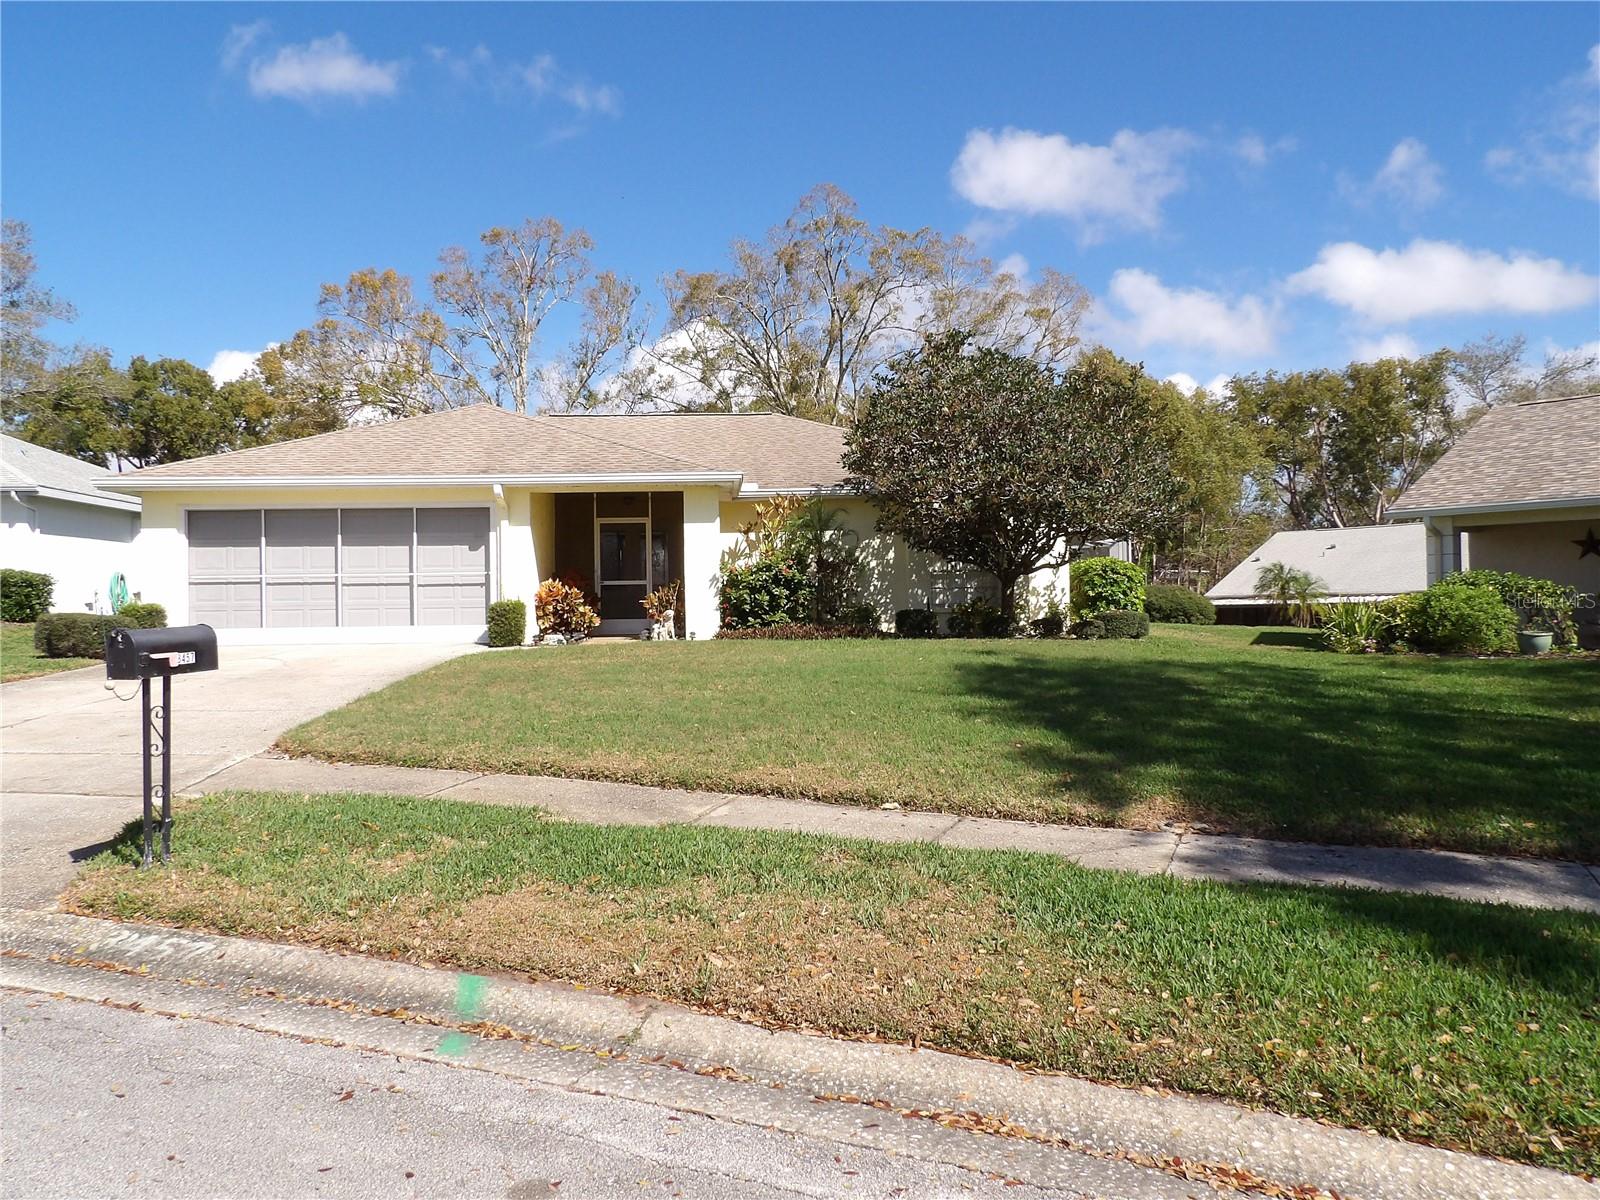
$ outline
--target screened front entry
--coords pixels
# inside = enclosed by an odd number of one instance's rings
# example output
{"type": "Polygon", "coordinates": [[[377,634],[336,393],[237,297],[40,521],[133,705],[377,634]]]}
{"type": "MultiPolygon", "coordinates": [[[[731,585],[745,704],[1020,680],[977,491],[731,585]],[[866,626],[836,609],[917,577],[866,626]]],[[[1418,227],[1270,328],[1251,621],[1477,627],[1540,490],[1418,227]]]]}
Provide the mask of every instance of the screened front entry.
{"type": "Polygon", "coordinates": [[[483,626],[490,592],[490,511],[483,507],[354,508],[195,510],[187,512],[190,620],[224,628],[483,626]]]}

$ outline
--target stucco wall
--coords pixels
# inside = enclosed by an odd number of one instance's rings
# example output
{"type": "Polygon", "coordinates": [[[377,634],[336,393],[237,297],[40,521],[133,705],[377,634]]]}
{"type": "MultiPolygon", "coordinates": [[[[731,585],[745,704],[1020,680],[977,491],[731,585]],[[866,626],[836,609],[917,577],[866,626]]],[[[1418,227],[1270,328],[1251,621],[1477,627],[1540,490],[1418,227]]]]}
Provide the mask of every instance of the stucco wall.
{"type": "Polygon", "coordinates": [[[1581,549],[1576,543],[1584,539],[1590,530],[1600,537],[1600,510],[1590,518],[1566,521],[1478,526],[1466,530],[1466,565],[1470,568],[1512,571],[1569,585],[1586,594],[1600,593],[1600,556],[1592,554],[1580,558],[1581,549]]]}
{"type": "Polygon", "coordinates": [[[0,494],[0,565],[51,574],[55,582],[52,607],[57,611],[110,611],[105,598],[111,573],[121,570],[132,579],[134,555],[132,544],[139,527],[140,513],[41,497],[23,495],[20,502],[7,494],[0,494]]]}

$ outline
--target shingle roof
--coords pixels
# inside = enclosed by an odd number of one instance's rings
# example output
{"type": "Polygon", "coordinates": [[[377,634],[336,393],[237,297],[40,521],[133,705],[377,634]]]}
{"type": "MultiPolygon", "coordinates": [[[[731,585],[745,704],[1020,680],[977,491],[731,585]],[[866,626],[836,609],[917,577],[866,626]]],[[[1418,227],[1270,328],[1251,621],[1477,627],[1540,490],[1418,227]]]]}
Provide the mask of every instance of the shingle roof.
{"type": "Polygon", "coordinates": [[[1600,394],[1508,405],[1490,410],[1389,509],[1394,516],[1413,511],[1445,511],[1490,508],[1497,504],[1600,502],[1600,394]]]}
{"type": "Polygon", "coordinates": [[[97,484],[117,478],[103,468],[8,435],[0,435],[0,488],[20,491],[54,493],[63,499],[82,498],[84,502],[113,507],[138,508],[138,501],[128,496],[102,490],[97,484]]]}
{"type": "Polygon", "coordinates": [[[1332,598],[1381,597],[1422,590],[1427,586],[1425,531],[1420,523],[1278,532],[1209,590],[1206,596],[1219,603],[1263,602],[1254,584],[1261,567],[1276,561],[1315,575],[1332,598]]]}
{"type": "Polygon", "coordinates": [[[117,483],[136,488],[143,482],[292,479],[477,478],[630,476],[673,478],[697,476],[743,477],[743,490],[798,490],[835,486],[846,478],[840,462],[844,434],[837,428],[775,414],[655,414],[624,416],[524,416],[490,405],[477,405],[149,468],[120,477],[117,483]]]}

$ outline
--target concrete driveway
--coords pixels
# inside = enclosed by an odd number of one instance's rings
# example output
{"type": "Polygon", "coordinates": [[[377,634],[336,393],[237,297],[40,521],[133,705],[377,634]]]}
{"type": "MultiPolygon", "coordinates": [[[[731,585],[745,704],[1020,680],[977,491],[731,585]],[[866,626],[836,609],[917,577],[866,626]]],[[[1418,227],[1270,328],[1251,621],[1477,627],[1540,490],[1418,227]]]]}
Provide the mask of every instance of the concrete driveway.
{"type": "MultiPolygon", "coordinates": [[[[77,861],[140,813],[141,773],[138,685],[119,683],[117,695],[106,689],[103,668],[95,667],[0,686],[0,897],[6,905],[31,907],[49,904],[72,876],[77,861]]],[[[385,645],[222,647],[220,671],[174,678],[172,730],[174,794],[268,747],[287,729],[393,681],[478,647],[385,645]]]]}

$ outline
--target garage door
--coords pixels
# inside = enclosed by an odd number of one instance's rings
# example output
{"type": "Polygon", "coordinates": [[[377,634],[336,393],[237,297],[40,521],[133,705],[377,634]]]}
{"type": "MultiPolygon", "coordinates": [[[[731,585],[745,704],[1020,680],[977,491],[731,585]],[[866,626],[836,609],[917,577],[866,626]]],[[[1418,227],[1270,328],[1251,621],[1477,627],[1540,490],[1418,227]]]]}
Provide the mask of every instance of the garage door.
{"type": "Polygon", "coordinates": [[[191,619],[221,628],[278,628],[483,625],[489,593],[489,510],[476,508],[448,508],[205,510],[188,513],[191,619]]]}

